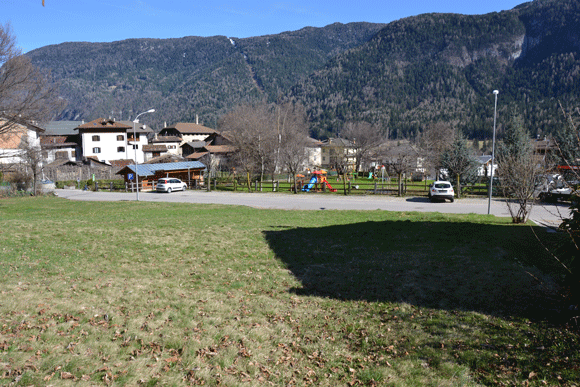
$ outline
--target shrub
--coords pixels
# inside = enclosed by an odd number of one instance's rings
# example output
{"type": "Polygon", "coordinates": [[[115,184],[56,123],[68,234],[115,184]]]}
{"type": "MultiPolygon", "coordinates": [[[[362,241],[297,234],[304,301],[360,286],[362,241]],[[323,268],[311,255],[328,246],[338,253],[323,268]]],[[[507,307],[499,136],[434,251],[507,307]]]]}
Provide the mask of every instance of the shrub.
{"type": "Polygon", "coordinates": [[[572,198],[572,203],[570,207],[571,212],[569,218],[563,220],[560,229],[566,232],[569,237],[561,247],[560,254],[561,263],[567,268],[567,274],[565,284],[571,301],[577,308],[580,303],[580,261],[579,257],[580,253],[580,196],[574,195],[572,198]]]}

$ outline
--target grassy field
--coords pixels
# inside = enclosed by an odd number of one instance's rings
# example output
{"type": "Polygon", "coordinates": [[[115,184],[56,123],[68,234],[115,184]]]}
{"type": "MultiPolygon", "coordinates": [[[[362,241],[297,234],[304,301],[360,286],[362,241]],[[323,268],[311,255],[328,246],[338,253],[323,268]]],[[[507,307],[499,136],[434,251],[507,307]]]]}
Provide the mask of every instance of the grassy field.
{"type": "MultiPolygon", "coordinates": [[[[50,197],[0,199],[0,385],[19,386],[183,386],[187,385],[264,386],[412,386],[545,385],[574,386],[580,381],[579,332],[564,325],[568,317],[556,311],[559,269],[536,240],[532,227],[512,225],[511,220],[485,216],[386,212],[261,210],[242,207],[139,202],[87,203],[50,197]]],[[[548,244],[558,237],[537,227],[536,234],[548,244]]]]}

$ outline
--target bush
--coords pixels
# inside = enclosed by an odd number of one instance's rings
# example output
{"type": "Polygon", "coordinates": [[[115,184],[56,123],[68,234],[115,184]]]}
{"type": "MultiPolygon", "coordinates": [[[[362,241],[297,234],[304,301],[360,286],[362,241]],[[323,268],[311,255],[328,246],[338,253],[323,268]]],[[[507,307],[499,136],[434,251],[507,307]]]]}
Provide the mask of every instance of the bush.
{"type": "Polygon", "coordinates": [[[570,207],[571,213],[570,218],[563,220],[560,229],[566,232],[569,237],[561,247],[559,254],[562,264],[566,266],[567,270],[565,285],[571,302],[577,307],[580,303],[580,226],[580,196],[574,195],[571,201],[572,203],[570,207]]]}

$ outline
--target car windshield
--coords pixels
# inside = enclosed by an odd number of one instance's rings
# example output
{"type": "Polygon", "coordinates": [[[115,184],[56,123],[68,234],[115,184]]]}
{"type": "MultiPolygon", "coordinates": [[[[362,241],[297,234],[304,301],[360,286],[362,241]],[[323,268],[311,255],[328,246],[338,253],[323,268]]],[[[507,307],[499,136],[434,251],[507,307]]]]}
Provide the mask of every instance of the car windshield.
{"type": "Polygon", "coordinates": [[[161,184],[166,184],[166,180],[165,179],[161,179],[156,183],[161,184]]]}
{"type": "Polygon", "coordinates": [[[448,183],[437,183],[436,185],[435,183],[435,188],[442,189],[447,189],[451,188],[451,185],[448,183]]]}

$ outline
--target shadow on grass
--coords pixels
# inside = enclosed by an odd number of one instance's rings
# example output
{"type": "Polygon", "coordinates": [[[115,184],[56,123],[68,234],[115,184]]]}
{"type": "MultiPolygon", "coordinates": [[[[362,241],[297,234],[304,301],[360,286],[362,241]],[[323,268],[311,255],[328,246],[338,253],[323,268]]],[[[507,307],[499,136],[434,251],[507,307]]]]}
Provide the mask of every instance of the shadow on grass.
{"type": "MultiPolygon", "coordinates": [[[[541,318],[549,306],[555,287],[551,276],[543,273],[557,273],[557,268],[537,240],[529,226],[494,225],[462,222],[431,222],[386,221],[360,223],[314,228],[294,228],[264,232],[266,239],[276,255],[301,283],[302,287],[290,290],[301,295],[314,295],[345,300],[356,300],[402,302],[430,308],[476,311],[500,316],[513,315],[541,318]]],[[[536,234],[547,236],[545,230],[535,226],[536,234]]]]}

